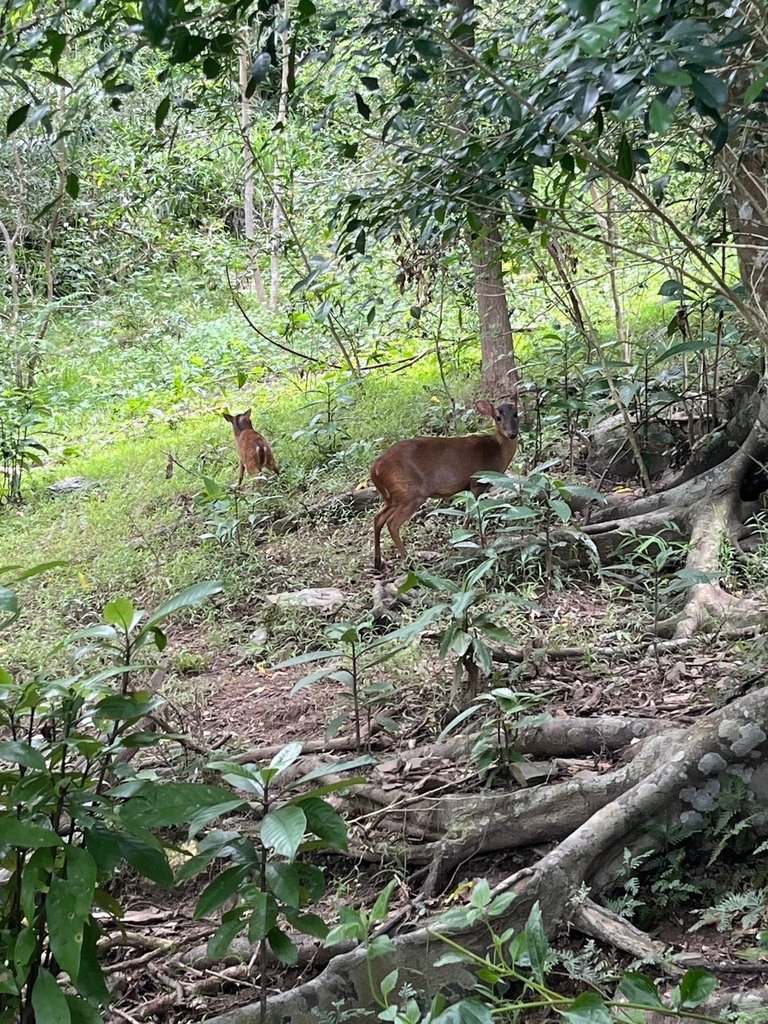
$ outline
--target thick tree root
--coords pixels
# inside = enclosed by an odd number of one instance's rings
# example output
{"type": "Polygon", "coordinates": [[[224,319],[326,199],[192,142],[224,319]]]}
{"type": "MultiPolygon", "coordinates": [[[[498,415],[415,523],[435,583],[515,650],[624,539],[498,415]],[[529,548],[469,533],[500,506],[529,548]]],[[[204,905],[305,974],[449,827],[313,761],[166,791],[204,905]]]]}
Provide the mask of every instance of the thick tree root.
{"type": "MultiPolygon", "coordinates": [[[[768,686],[701,720],[677,736],[677,742],[649,740],[642,746],[655,749],[649,763],[639,756],[628,769],[644,766],[639,778],[626,768],[612,774],[624,780],[610,800],[591,812],[583,803],[575,817],[582,823],[529,870],[516,875],[507,885],[518,896],[506,913],[493,922],[498,933],[509,927],[522,929],[534,902],[539,902],[547,930],[551,935],[569,915],[569,906],[580,887],[608,857],[674,807],[683,822],[714,806],[725,777],[734,770],[742,778],[753,781],[756,792],[765,787],[765,758],[768,751],[768,686]]],[[[266,1024],[311,1024],[313,1010],[330,1011],[340,1001],[353,1010],[373,1007],[378,984],[392,969],[399,969],[401,982],[408,981],[430,994],[446,988],[455,999],[474,990],[474,977],[459,964],[434,966],[444,950],[438,940],[443,927],[434,922],[418,931],[395,938],[392,951],[368,964],[364,948],[333,959],[321,976],[269,1000],[266,1024]]],[[[454,941],[483,954],[489,942],[485,925],[452,934],[454,941]]],[[[210,1024],[254,1024],[260,1017],[255,1005],[216,1018],[210,1024]]],[[[495,836],[506,830],[507,849],[517,844],[518,819],[512,814],[494,823],[495,836]]],[[[485,851],[486,828],[475,829],[473,838],[476,852],[485,851]]],[[[523,794],[544,799],[550,787],[538,787],[523,794]]]]}

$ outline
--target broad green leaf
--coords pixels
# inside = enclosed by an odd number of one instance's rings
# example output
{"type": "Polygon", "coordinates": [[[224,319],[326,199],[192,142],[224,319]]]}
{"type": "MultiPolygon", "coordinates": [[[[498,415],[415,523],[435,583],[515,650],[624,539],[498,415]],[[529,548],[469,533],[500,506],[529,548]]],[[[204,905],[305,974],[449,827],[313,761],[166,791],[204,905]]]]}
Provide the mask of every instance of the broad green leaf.
{"type": "Polygon", "coordinates": [[[84,915],[80,914],[77,887],[54,875],[46,901],[46,914],[51,950],[60,966],[67,972],[72,980],[76,981],[79,972],[81,951],[83,939],[84,915]]]}
{"type": "Polygon", "coordinates": [[[299,909],[300,905],[301,885],[299,873],[293,864],[273,860],[266,868],[266,878],[269,889],[276,899],[290,907],[299,909]]]}
{"type": "Polygon", "coordinates": [[[431,1018],[432,1024],[493,1024],[494,1019],[489,1005],[476,998],[469,998],[460,1000],[437,1015],[431,1018]]]}
{"type": "Polygon", "coordinates": [[[461,618],[468,609],[472,607],[477,598],[477,590],[470,590],[459,592],[454,598],[451,605],[451,612],[454,618],[461,618]]]}
{"type": "Polygon", "coordinates": [[[80,183],[78,175],[74,171],[69,171],[66,176],[65,189],[67,193],[74,201],[78,199],[80,191],[80,183]]]}
{"type": "Polygon", "coordinates": [[[145,636],[151,628],[158,625],[167,618],[181,610],[198,606],[211,597],[223,591],[223,585],[216,581],[206,581],[194,585],[181,592],[160,607],[151,615],[137,639],[137,645],[140,638],[145,636]]]}
{"type": "Polygon", "coordinates": [[[208,942],[208,953],[212,960],[216,961],[222,959],[226,954],[232,941],[241,931],[245,925],[243,909],[241,907],[227,913],[223,918],[220,926],[208,942]]]}
{"type": "Polygon", "coordinates": [[[210,883],[203,892],[198,900],[194,913],[194,918],[201,918],[207,916],[219,908],[229,899],[236,894],[247,877],[250,869],[249,865],[238,865],[227,869],[210,883]]]}
{"type": "MultiPolygon", "coordinates": [[[[83,932],[83,941],[81,949],[79,973],[77,977],[76,986],[78,992],[93,1004],[105,1006],[109,1003],[110,997],[101,968],[99,957],[98,942],[102,935],[101,930],[91,917],[85,921],[83,932]]],[[[75,1017],[73,1010],[73,1020],[79,1020],[80,1016],[75,1017]]]]}
{"type": "Polygon", "coordinates": [[[269,893],[258,891],[249,899],[250,913],[248,917],[248,937],[250,942],[255,943],[264,939],[275,926],[278,918],[278,906],[274,897],[269,893]]]}
{"type": "Polygon", "coordinates": [[[605,1004],[604,1000],[594,993],[586,992],[577,997],[571,1004],[569,1009],[559,1011],[564,1019],[573,1024],[613,1024],[613,1019],[605,1004]]]}
{"type": "Polygon", "coordinates": [[[489,906],[492,898],[489,884],[486,879],[480,879],[472,890],[470,900],[471,905],[479,909],[483,909],[489,906]]]}
{"type": "Polygon", "coordinates": [[[743,94],[742,101],[745,106],[750,106],[753,102],[768,85],[768,75],[764,74],[756,78],[743,94]]]}
{"type": "Polygon", "coordinates": [[[297,761],[301,754],[303,747],[302,742],[295,742],[286,745],[270,760],[269,767],[278,769],[282,771],[297,761]]]}
{"type": "Polygon", "coordinates": [[[187,783],[144,784],[139,793],[125,804],[120,812],[122,820],[133,826],[145,828],[166,827],[193,820],[203,809],[230,803],[232,799],[232,792],[224,788],[205,784],[187,783]]]}
{"type": "Polygon", "coordinates": [[[66,867],[66,881],[73,889],[76,895],[75,909],[81,918],[86,919],[90,913],[97,880],[97,866],[94,859],[88,851],[80,847],[69,845],[65,847],[66,867]]]}
{"type": "Polygon", "coordinates": [[[673,112],[667,105],[658,99],[654,98],[651,103],[648,114],[648,122],[651,130],[659,134],[664,134],[668,131],[673,119],[673,112]]]}
{"type": "Polygon", "coordinates": [[[14,815],[7,813],[0,814],[0,845],[8,845],[28,849],[37,849],[63,845],[60,837],[54,830],[20,821],[14,815]]]}
{"type": "MultiPolygon", "coordinates": [[[[66,997],[71,1016],[71,1024],[103,1024],[103,1018],[97,1006],[89,1004],[87,1001],[74,994],[67,994],[66,997]]],[[[105,1004],[109,1001],[108,995],[102,1002],[105,1004]]]]}
{"type": "Polygon", "coordinates": [[[26,742],[6,740],[0,742],[0,761],[5,761],[25,767],[42,771],[46,769],[45,760],[39,751],[26,742]]]}
{"type": "Polygon", "coordinates": [[[399,879],[395,878],[389,882],[378,896],[370,913],[370,923],[376,924],[384,921],[389,913],[389,906],[391,897],[393,892],[399,883],[399,879]]]}
{"type": "Polygon", "coordinates": [[[619,177],[627,182],[633,179],[635,171],[635,162],[631,146],[625,134],[623,134],[618,144],[616,171],[619,177]]]}
{"type": "Polygon", "coordinates": [[[142,18],[146,34],[152,45],[158,45],[163,41],[170,23],[170,16],[168,0],[142,0],[141,4],[142,18]]]}
{"type": "Polygon", "coordinates": [[[292,924],[300,931],[305,934],[321,939],[325,939],[329,932],[328,925],[317,915],[313,913],[300,914],[292,918],[292,924]]]}
{"type": "Polygon", "coordinates": [[[288,936],[278,928],[274,927],[268,934],[267,939],[269,945],[277,959],[288,965],[295,965],[298,961],[298,948],[288,936]]]}
{"type": "Polygon", "coordinates": [[[712,74],[705,72],[693,72],[692,90],[694,94],[705,106],[716,110],[721,109],[726,105],[728,98],[728,88],[726,82],[712,74]]]}
{"type": "Polygon", "coordinates": [[[159,842],[149,835],[145,838],[134,835],[128,835],[124,833],[118,833],[115,837],[122,857],[141,875],[165,888],[170,888],[173,884],[173,873],[168,863],[166,855],[159,842]]]}
{"type": "Polygon", "coordinates": [[[345,942],[352,941],[363,941],[368,933],[365,924],[361,922],[346,922],[330,928],[324,942],[326,947],[345,942]]]}
{"type": "Polygon", "coordinates": [[[298,805],[305,814],[307,830],[312,832],[335,850],[347,851],[347,828],[344,819],[325,801],[315,797],[311,797],[300,801],[298,805]]]}
{"type": "Polygon", "coordinates": [[[272,849],[279,855],[285,857],[289,860],[293,860],[304,837],[307,821],[304,813],[298,806],[288,805],[266,815],[261,823],[260,836],[265,847],[272,849]]]}
{"type": "Polygon", "coordinates": [[[4,628],[13,623],[20,613],[20,609],[15,592],[6,587],[0,586],[0,611],[8,616],[0,621],[0,628],[4,628]]]}
{"type": "Polygon", "coordinates": [[[171,101],[169,96],[164,96],[156,108],[154,121],[156,130],[159,131],[165,121],[170,110],[171,101]]]}
{"type": "Polygon", "coordinates": [[[619,985],[620,990],[630,1003],[651,1007],[657,1007],[663,1005],[655,983],[639,972],[627,972],[622,978],[619,985]]]}
{"type": "Polygon", "coordinates": [[[124,632],[130,632],[139,620],[142,614],[134,606],[130,599],[126,597],[120,597],[106,604],[103,614],[105,622],[111,625],[120,627],[124,632]]]}
{"type": "Polygon", "coordinates": [[[35,929],[25,925],[21,929],[13,946],[13,959],[16,975],[16,983],[20,985],[26,981],[29,966],[36,955],[38,950],[37,934],[35,929]]]}
{"type": "Polygon", "coordinates": [[[713,974],[703,969],[692,969],[685,974],[679,985],[680,1001],[680,1007],[684,1009],[692,1009],[698,1007],[719,987],[720,982],[713,974]]]}
{"type": "Polygon", "coordinates": [[[6,124],[6,133],[9,136],[21,126],[27,119],[31,107],[31,103],[26,103],[15,110],[8,116],[6,124]]]}
{"type": "Polygon", "coordinates": [[[31,999],[36,1021],[40,1024],[71,1024],[71,1017],[68,1004],[63,992],[52,974],[46,968],[41,968],[33,989],[31,999]]]}
{"type": "Polygon", "coordinates": [[[162,702],[145,691],[141,691],[129,696],[124,696],[117,694],[112,694],[99,701],[94,708],[94,718],[130,722],[140,719],[159,706],[162,702]]]}

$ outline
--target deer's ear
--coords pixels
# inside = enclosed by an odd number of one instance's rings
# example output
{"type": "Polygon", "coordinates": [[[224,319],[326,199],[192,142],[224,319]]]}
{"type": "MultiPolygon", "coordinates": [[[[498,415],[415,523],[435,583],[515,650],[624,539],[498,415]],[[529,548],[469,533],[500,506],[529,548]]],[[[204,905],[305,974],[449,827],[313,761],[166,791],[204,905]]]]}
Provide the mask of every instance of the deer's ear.
{"type": "Polygon", "coordinates": [[[240,414],[240,418],[244,419],[246,418],[250,418],[250,417],[252,410],[251,408],[248,408],[244,413],[240,414]]]}
{"type": "Polygon", "coordinates": [[[223,418],[231,424],[235,423],[234,422],[234,417],[230,414],[226,412],[225,412],[223,413],[222,414],[223,418]]]}
{"type": "Polygon", "coordinates": [[[490,418],[495,418],[495,408],[491,402],[487,400],[481,400],[475,403],[475,409],[482,414],[490,418]]]}

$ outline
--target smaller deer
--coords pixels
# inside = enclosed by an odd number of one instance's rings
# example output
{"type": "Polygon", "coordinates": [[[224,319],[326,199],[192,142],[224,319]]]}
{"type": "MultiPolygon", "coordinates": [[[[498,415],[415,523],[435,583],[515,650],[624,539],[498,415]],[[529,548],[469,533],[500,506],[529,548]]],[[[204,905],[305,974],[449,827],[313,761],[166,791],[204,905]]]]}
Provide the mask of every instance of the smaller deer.
{"type": "Polygon", "coordinates": [[[251,408],[243,413],[232,415],[225,413],[221,414],[232,426],[237,445],[240,463],[240,473],[237,487],[241,487],[243,479],[246,469],[251,476],[258,475],[265,466],[279,476],[280,471],[273,454],[271,447],[264,437],[254,429],[251,420],[251,408]]]}
{"type": "Polygon", "coordinates": [[[384,507],[374,518],[374,566],[378,571],[382,566],[380,539],[385,524],[400,555],[405,559],[406,551],[400,536],[400,529],[429,497],[447,498],[467,489],[477,496],[489,487],[473,479],[473,475],[484,471],[505,472],[518,447],[518,418],[516,401],[495,406],[488,399],[476,402],[475,409],[495,422],[495,433],[453,437],[419,437],[398,442],[379,457],[371,467],[370,478],[384,500],[384,507]]]}

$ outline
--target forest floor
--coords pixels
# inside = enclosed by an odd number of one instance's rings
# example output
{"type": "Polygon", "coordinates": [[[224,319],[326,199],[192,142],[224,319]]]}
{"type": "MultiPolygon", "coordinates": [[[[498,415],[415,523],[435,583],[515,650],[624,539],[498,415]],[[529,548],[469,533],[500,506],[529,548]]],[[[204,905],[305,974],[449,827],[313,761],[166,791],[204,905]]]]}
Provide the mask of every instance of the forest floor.
{"type": "MultiPolygon", "coordinates": [[[[0,565],[62,560],[62,567],[19,586],[23,612],[14,635],[4,634],[4,660],[21,678],[36,671],[67,672],[65,636],[100,620],[105,603],[124,593],[148,611],[184,587],[204,579],[220,579],[225,590],[202,609],[168,622],[169,646],[163,654],[163,720],[190,743],[165,747],[156,768],[161,778],[211,781],[205,764],[242,756],[293,742],[322,747],[329,725],[349,711],[348,692],[337,682],[322,679],[293,693],[296,684],[315,664],[275,669],[285,659],[335,646],[327,628],[338,622],[369,623],[373,636],[407,622],[445,595],[413,587],[407,605],[391,604],[385,622],[374,619],[382,584],[402,584],[408,576],[385,537],[383,576],[372,572],[372,509],[357,513],[337,505],[339,496],[366,482],[367,467],[379,447],[369,441],[349,465],[307,472],[283,427],[281,452],[288,448],[282,477],[250,482],[236,497],[228,484],[236,474],[235,450],[219,416],[207,415],[180,425],[154,424],[141,437],[118,430],[100,449],[44,466],[27,503],[8,510],[0,525],[0,565]],[[341,600],[329,611],[274,604],[269,597],[316,587],[338,589],[341,600]],[[77,474],[95,478],[97,487],[56,496],[46,489],[51,480],[77,474]],[[165,475],[168,452],[197,471],[165,475]],[[222,495],[208,493],[204,473],[222,480],[222,495]]],[[[660,719],[684,725],[703,719],[764,674],[765,640],[712,631],[678,647],[653,642],[654,593],[667,586],[686,556],[684,542],[658,572],[638,557],[604,572],[554,564],[548,581],[540,560],[504,563],[487,585],[488,609],[517,642],[511,662],[495,661],[490,685],[531,694],[531,712],[590,719],[602,715],[660,719]]],[[[194,919],[196,899],[215,871],[167,893],[125,871],[114,893],[126,906],[125,939],[111,931],[104,956],[116,993],[111,1021],[155,1020],[191,1024],[233,1005],[256,1002],[250,948],[223,965],[206,960],[205,944],[219,921],[194,919]]],[[[766,917],[749,906],[767,884],[766,865],[742,862],[730,852],[708,865],[712,847],[737,825],[725,812],[704,853],[668,828],[653,861],[628,865],[626,881],[613,895],[640,926],[678,950],[688,950],[735,971],[768,967],[756,939],[766,917]],[[711,925],[689,932],[721,896],[734,891],[734,912],[722,914],[723,932],[711,925]]],[[[471,763],[423,756],[456,712],[448,708],[456,657],[440,658],[435,626],[398,655],[366,672],[363,683],[375,702],[375,715],[396,725],[375,733],[377,765],[365,771],[380,791],[429,792],[436,781],[470,797],[513,785],[499,771],[484,779],[471,763]]],[[[480,855],[460,864],[439,896],[423,897],[408,865],[386,852],[393,833],[377,832],[373,815],[348,816],[352,847],[368,857],[320,855],[328,877],[328,892],[317,911],[331,924],[342,907],[370,906],[395,872],[402,880],[390,908],[401,926],[468,897],[473,881],[487,877],[492,883],[540,857],[546,846],[480,855]]],[[[416,566],[459,582],[467,567],[457,566],[446,515],[420,514],[404,530],[416,566]]],[[[581,990],[591,977],[615,979],[630,958],[570,932],[561,961],[563,990],[581,990]]],[[[610,773],[623,756],[606,748],[578,757],[552,757],[547,787],[610,773]]],[[[275,967],[272,990],[293,986],[317,971],[329,954],[315,942],[299,972],[275,967]]],[[[734,593],[748,592],[752,581],[736,565],[724,585],[734,593]]],[[[666,591],[658,614],[666,614],[675,592],[666,591]]],[[[479,712],[463,725],[469,733],[481,725],[479,712]]],[[[351,738],[350,723],[338,726],[337,739],[351,738]]]]}
{"type": "MultiPolygon", "coordinates": [[[[513,685],[540,696],[540,710],[554,716],[616,715],[671,719],[684,726],[721,705],[753,672],[756,641],[711,636],[677,650],[656,647],[649,641],[647,609],[636,595],[627,594],[617,615],[615,595],[603,593],[593,580],[571,580],[540,599],[540,610],[529,615],[528,656],[510,681],[510,666],[498,665],[494,685],[513,685]],[[583,656],[556,660],[539,659],[536,649],[555,648],[577,631],[583,656]],[[592,653],[614,649],[612,658],[592,653]]],[[[293,688],[312,665],[275,670],[269,633],[283,638],[289,621],[301,638],[307,636],[307,624],[295,609],[264,614],[264,593],[228,613],[242,616],[243,633],[258,636],[263,651],[223,646],[203,630],[171,629],[171,646],[183,650],[187,670],[171,674],[164,685],[166,720],[200,746],[186,753],[187,765],[199,754],[222,759],[298,741],[322,746],[329,723],[349,705],[338,683],[323,679],[294,693],[293,688]]],[[[194,918],[194,905],[208,876],[168,894],[144,883],[135,888],[128,879],[121,897],[127,909],[125,927],[156,946],[150,960],[121,946],[112,953],[121,984],[112,1021],[155,1019],[186,1024],[257,999],[246,965],[251,954],[245,946],[224,965],[204,962],[204,943],[216,926],[194,918]]],[[[409,756],[409,751],[434,741],[445,723],[445,702],[453,671],[438,655],[435,641],[423,638],[401,660],[379,666],[366,684],[396,680],[397,696],[376,711],[397,723],[397,734],[378,733],[377,765],[365,771],[370,781],[385,791],[395,785],[419,794],[436,778],[470,795],[487,785],[476,772],[468,779],[465,765],[409,756]]],[[[335,527],[314,524],[312,546],[324,544],[337,551],[313,580],[308,563],[312,553],[293,536],[260,540],[255,550],[261,563],[279,564],[281,577],[301,581],[297,586],[336,586],[347,595],[345,606],[313,621],[315,645],[323,624],[366,611],[378,577],[361,564],[369,558],[370,514],[348,521],[342,546],[335,527]]],[[[407,921],[466,897],[474,880],[485,876],[492,884],[528,863],[527,851],[480,856],[457,872],[442,897],[424,902],[409,884],[407,867],[392,909],[407,921]]],[[[711,926],[688,932],[696,918],[682,904],[652,930],[665,944],[739,970],[739,947],[755,943],[755,929],[721,933],[711,926]]],[[[332,924],[337,906],[370,905],[382,887],[382,869],[388,878],[386,857],[379,864],[341,857],[326,857],[330,893],[318,910],[332,924]]],[[[621,757],[604,749],[582,758],[553,758],[549,786],[576,777],[609,772],[621,757]]],[[[674,888],[688,871],[701,870],[698,907],[707,906],[712,892],[701,868],[679,865],[669,871],[668,891],[651,892],[650,878],[639,882],[638,902],[674,902],[674,888]]],[[[315,942],[315,955],[295,970],[275,966],[274,990],[301,983],[327,961],[327,953],[315,942]]],[[[376,845],[368,822],[350,821],[350,831],[357,848],[376,845]]],[[[594,956],[574,934],[566,942],[574,955],[594,956]]],[[[414,544],[424,539],[422,523],[409,530],[414,544]]],[[[405,579],[392,561],[386,578],[405,579]]],[[[349,722],[338,733],[354,745],[349,722]]],[[[497,774],[493,786],[508,786],[510,781],[497,774]]]]}

